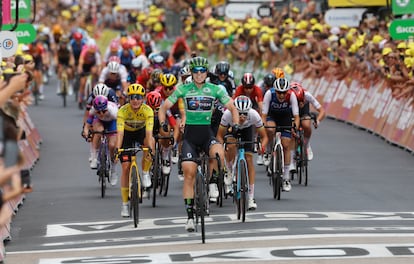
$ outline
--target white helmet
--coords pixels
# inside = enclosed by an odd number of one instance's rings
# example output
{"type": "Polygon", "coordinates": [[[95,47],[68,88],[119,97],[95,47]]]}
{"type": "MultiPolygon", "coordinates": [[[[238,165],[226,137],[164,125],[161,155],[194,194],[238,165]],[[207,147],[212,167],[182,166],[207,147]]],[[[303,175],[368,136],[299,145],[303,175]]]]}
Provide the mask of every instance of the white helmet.
{"type": "Polygon", "coordinates": [[[286,92],[290,89],[290,85],[288,80],[284,78],[279,78],[274,81],[273,86],[277,92],[286,92]]]}
{"type": "Polygon", "coordinates": [[[138,58],[134,58],[131,62],[132,67],[135,68],[142,68],[143,66],[143,58],[141,57],[136,57],[138,58]]]}
{"type": "Polygon", "coordinates": [[[111,89],[106,85],[102,83],[98,83],[98,85],[97,83],[93,89],[93,94],[95,97],[99,95],[102,95],[107,97],[109,93],[109,89],[111,89]]]}
{"type": "Polygon", "coordinates": [[[142,34],[141,38],[142,42],[147,42],[151,41],[151,35],[149,33],[146,33],[142,34]]]}
{"type": "Polygon", "coordinates": [[[247,113],[252,107],[252,103],[249,97],[243,95],[239,95],[241,96],[236,97],[234,101],[234,104],[236,108],[239,112],[242,112],[247,113]]]}
{"type": "Polygon", "coordinates": [[[110,73],[119,73],[120,65],[118,62],[114,61],[110,61],[107,66],[108,69],[110,73]]]}
{"type": "Polygon", "coordinates": [[[188,66],[185,66],[181,68],[180,71],[180,76],[190,76],[191,74],[191,72],[188,66]]]}

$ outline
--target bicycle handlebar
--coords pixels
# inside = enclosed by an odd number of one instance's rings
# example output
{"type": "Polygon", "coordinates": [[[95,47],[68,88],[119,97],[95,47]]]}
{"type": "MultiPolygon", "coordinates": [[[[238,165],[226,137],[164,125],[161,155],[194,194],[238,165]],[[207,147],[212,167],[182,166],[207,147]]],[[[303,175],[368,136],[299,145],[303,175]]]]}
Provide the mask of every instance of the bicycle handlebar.
{"type": "Polygon", "coordinates": [[[109,131],[105,130],[103,131],[89,131],[90,135],[97,134],[106,135],[110,134],[114,134],[118,132],[116,130],[114,131],[109,131]]]}

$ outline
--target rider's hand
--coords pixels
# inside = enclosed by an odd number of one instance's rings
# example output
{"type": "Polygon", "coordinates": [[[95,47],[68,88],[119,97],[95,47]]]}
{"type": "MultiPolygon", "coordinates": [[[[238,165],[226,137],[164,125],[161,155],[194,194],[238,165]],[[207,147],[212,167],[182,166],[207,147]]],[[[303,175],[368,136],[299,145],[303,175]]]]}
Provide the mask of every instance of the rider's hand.
{"type": "Polygon", "coordinates": [[[164,121],[161,125],[164,132],[168,132],[168,124],[165,122],[164,121]]]}
{"type": "Polygon", "coordinates": [[[320,123],[320,121],[319,120],[315,120],[315,122],[313,124],[315,129],[317,129],[320,123]]]}
{"type": "Polygon", "coordinates": [[[292,128],[291,130],[292,138],[296,138],[297,136],[297,132],[295,128],[292,128]]]}
{"type": "Polygon", "coordinates": [[[240,128],[239,129],[239,124],[234,124],[232,127],[232,134],[235,135],[239,132],[240,128]]]}

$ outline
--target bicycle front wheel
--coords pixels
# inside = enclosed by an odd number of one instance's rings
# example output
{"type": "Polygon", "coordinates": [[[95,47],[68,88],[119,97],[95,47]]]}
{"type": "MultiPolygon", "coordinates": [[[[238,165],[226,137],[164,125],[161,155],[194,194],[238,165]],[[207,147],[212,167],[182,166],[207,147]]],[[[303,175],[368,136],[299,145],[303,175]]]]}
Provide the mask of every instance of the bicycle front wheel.
{"type": "Polygon", "coordinates": [[[131,169],[131,187],[130,185],[131,191],[130,198],[131,208],[133,219],[135,229],[136,228],[138,224],[139,218],[139,209],[138,184],[138,179],[139,175],[138,174],[138,170],[136,166],[132,166],[131,169]]]}
{"type": "Polygon", "coordinates": [[[107,166],[106,159],[106,155],[104,150],[101,146],[101,150],[99,152],[99,161],[98,172],[99,180],[101,184],[101,198],[103,198],[105,197],[106,187],[106,170],[107,166]]]}
{"type": "Polygon", "coordinates": [[[66,73],[65,72],[62,76],[61,85],[61,94],[63,101],[63,107],[66,107],[67,105],[66,99],[67,95],[68,88],[69,84],[68,81],[68,77],[66,73]]]}
{"type": "Polygon", "coordinates": [[[239,163],[240,169],[240,182],[241,186],[240,191],[240,197],[239,201],[241,210],[240,209],[241,213],[242,222],[245,222],[245,218],[247,209],[248,197],[248,181],[247,176],[248,178],[247,171],[247,165],[245,160],[240,160],[240,165],[239,163]]]}
{"type": "Polygon", "coordinates": [[[281,195],[282,177],[283,168],[283,164],[282,155],[283,157],[282,149],[280,145],[279,144],[276,148],[276,156],[274,160],[274,168],[273,179],[273,187],[274,197],[275,199],[280,200],[281,195]]]}
{"type": "Polygon", "coordinates": [[[198,223],[200,220],[201,230],[202,243],[205,243],[205,225],[206,205],[207,199],[206,186],[202,175],[198,174],[196,176],[196,192],[195,196],[196,208],[195,213],[196,211],[196,223],[198,223]]]}
{"type": "Polygon", "coordinates": [[[152,183],[152,207],[155,207],[156,205],[156,199],[158,187],[161,189],[162,185],[162,182],[160,182],[160,152],[158,148],[158,143],[156,143],[156,154],[154,158],[154,161],[152,165],[152,178],[153,176],[152,183]]]}

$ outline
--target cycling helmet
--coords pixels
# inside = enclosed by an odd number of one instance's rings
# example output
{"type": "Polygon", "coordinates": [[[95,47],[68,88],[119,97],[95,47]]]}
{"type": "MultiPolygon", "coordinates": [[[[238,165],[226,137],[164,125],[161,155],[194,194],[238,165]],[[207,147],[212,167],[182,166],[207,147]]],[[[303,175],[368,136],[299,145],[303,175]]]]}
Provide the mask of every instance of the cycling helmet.
{"type": "Polygon", "coordinates": [[[141,38],[142,42],[146,43],[151,41],[151,35],[149,33],[146,33],[142,34],[141,38]]]}
{"type": "Polygon", "coordinates": [[[174,75],[170,73],[165,73],[167,74],[162,74],[160,80],[162,85],[166,87],[170,87],[175,85],[177,83],[177,79],[174,75]]]}
{"type": "Polygon", "coordinates": [[[189,64],[190,70],[192,70],[197,67],[201,67],[208,68],[208,61],[207,59],[203,57],[198,56],[191,59],[189,64]]]}
{"type": "Polygon", "coordinates": [[[132,50],[136,57],[142,54],[142,48],[139,46],[134,46],[132,49],[132,50]]]}
{"type": "Polygon", "coordinates": [[[111,89],[106,85],[102,83],[97,83],[93,89],[93,94],[95,97],[100,95],[103,96],[107,97],[109,93],[109,89],[111,89]]]}
{"type": "Polygon", "coordinates": [[[298,102],[303,102],[305,98],[305,91],[303,87],[302,87],[300,83],[296,82],[292,82],[290,85],[290,86],[292,90],[295,94],[297,98],[298,102]]]}
{"type": "Polygon", "coordinates": [[[93,101],[93,106],[96,111],[101,111],[106,110],[108,105],[108,101],[107,97],[102,95],[99,95],[95,97],[93,101]]]}
{"type": "Polygon", "coordinates": [[[156,91],[152,91],[148,93],[146,97],[146,104],[152,108],[152,109],[156,109],[160,107],[162,101],[162,97],[160,93],[156,91]]]}
{"type": "Polygon", "coordinates": [[[151,62],[154,64],[163,64],[164,62],[165,61],[163,56],[159,54],[157,55],[156,55],[152,58],[151,62]]]}
{"type": "Polygon", "coordinates": [[[142,68],[143,64],[143,59],[140,57],[136,58],[134,58],[131,62],[132,67],[135,68],[142,68]]]}
{"type": "Polygon", "coordinates": [[[144,87],[140,84],[136,83],[132,84],[131,84],[128,86],[127,93],[128,96],[133,95],[139,95],[143,96],[145,95],[145,91],[144,87]]]}
{"type": "Polygon", "coordinates": [[[269,87],[272,87],[274,82],[276,79],[275,75],[274,75],[271,73],[267,74],[266,74],[263,79],[264,84],[269,87]]]}
{"type": "Polygon", "coordinates": [[[109,49],[110,47],[110,51],[117,52],[119,50],[119,46],[118,42],[114,41],[113,40],[110,44],[109,49]]]}
{"type": "Polygon", "coordinates": [[[221,74],[228,75],[230,69],[230,65],[229,63],[225,61],[222,61],[218,63],[217,64],[215,68],[215,72],[217,75],[221,74]]]}
{"type": "Polygon", "coordinates": [[[193,82],[192,77],[193,76],[189,76],[185,79],[184,84],[189,84],[193,82]]]}
{"type": "Polygon", "coordinates": [[[154,69],[151,73],[151,79],[152,83],[161,83],[162,70],[160,69],[154,69]]]}
{"type": "Polygon", "coordinates": [[[191,74],[191,72],[188,66],[183,66],[185,67],[182,67],[179,73],[179,74],[181,77],[186,76],[192,75],[191,74]]]}
{"type": "Polygon", "coordinates": [[[281,68],[275,67],[277,68],[273,68],[272,71],[273,75],[274,74],[276,78],[284,78],[285,76],[284,70],[281,68]]]}
{"type": "Polygon", "coordinates": [[[68,36],[64,35],[62,35],[60,39],[60,43],[65,44],[69,43],[70,39],[68,36]]]}
{"type": "Polygon", "coordinates": [[[120,65],[118,62],[112,61],[110,62],[109,62],[107,66],[110,73],[119,73],[120,65]]]}
{"type": "Polygon", "coordinates": [[[243,95],[239,95],[241,96],[236,97],[234,101],[234,104],[236,108],[239,112],[242,112],[247,113],[252,107],[252,103],[249,97],[243,95]]]}
{"type": "Polygon", "coordinates": [[[243,86],[253,86],[255,83],[255,79],[252,73],[244,73],[244,74],[241,80],[243,86]]]}
{"type": "Polygon", "coordinates": [[[228,77],[232,79],[234,79],[234,72],[230,70],[228,72],[228,77]]]}
{"type": "Polygon", "coordinates": [[[290,86],[288,80],[284,78],[280,78],[276,79],[273,85],[273,86],[277,92],[287,92],[290,88],[290,86]]]}
{"type": "Polygon", "coordinates": [[[113,56],[109,57],[109,62],[118,62],[116,63],[120,64],[120,58],[117,56],[113,56]]]}
{"type": "Polygon", "coordinates": [[[83,35],[79,32],[74,32],[73,35],[73,39],[77,40],[78,41],[82,39],[83,37],[83,35]]]}

